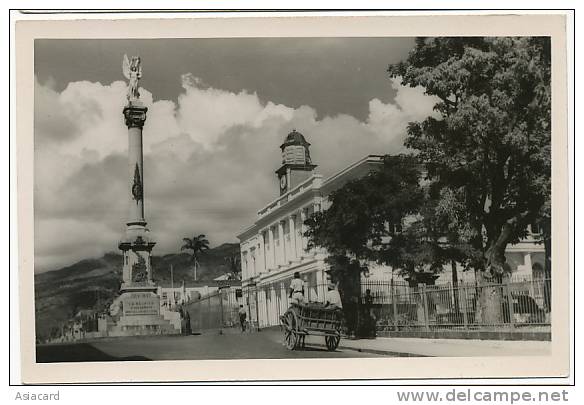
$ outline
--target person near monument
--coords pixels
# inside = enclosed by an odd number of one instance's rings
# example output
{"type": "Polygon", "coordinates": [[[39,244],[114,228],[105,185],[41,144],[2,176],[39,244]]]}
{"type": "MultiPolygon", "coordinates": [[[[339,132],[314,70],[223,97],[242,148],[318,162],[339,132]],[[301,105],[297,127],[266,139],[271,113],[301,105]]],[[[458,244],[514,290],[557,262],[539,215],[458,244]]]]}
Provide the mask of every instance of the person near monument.
{"type": "Polygon", "coordinates": [[[291,303],[300,304],[300,305],[304,304],[304,281],[300,277],[300,272],[295,272],[289,288],[289,298],[291,299],[291,303]]]}
{"type": "Polygon", "coordinates": [[[190,321],[190,315],[189,313],[183,305],[181,305],[178,309],[181,321],[181,333],[184,335],[191,335],[192,331],[190,321]]]}

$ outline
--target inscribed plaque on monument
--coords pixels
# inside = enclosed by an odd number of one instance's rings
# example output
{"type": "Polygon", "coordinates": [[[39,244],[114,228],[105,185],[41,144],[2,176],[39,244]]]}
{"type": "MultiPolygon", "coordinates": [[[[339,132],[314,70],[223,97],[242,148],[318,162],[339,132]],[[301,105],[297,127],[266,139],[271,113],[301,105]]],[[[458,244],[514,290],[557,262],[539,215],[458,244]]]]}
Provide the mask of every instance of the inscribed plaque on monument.
{"type": "Polygon", "coordinates": [[[129,293],[127,298],[124,299],[123,304],[123,312],[125,316],[130,315],[159,315],[159,298],[149,293],[139,293],[129,293]]]}

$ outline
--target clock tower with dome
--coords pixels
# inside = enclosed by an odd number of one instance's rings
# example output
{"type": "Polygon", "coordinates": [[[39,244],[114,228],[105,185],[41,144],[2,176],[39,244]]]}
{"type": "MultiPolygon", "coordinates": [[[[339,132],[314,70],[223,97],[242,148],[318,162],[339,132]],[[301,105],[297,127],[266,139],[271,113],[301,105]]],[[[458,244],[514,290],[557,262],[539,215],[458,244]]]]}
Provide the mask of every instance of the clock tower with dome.
{"type": "Polygon", "coordinates": [[[309,147],[310,145],[302,134],[294,129],[287,136],[284,142],[280,147],[282,152],[282,166],[276,172],[279,181],[280,195],[282,195],[289,191],[312,176],[314,168],[318,167],[311,162],[309,147]]]}

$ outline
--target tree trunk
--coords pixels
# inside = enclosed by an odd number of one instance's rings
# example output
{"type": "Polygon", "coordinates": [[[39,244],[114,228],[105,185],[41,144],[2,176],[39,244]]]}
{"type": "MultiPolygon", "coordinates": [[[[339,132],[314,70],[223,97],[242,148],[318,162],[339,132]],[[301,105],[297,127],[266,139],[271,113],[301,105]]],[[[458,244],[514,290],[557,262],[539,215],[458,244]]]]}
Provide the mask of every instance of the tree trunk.
{"type": "Polygon", "coordinates": [[[510,275],[510,269],[506,262],[505,251],[511,231],[511,224],[507,223],[501,227],[500,233],[489,240],[487,245],[488,247],[485,255],[486,261],[485,270],[479,273],[479,279],[477,297],[475,322],[484,326],[489,326],[500,325],[510,320],[505,318],[502,281],[504,276],[510,275]]]}
{"type": "Polygon", "coordinates": [[[339,288],[341,295],[343,307],[343,311],[347,328],[347,335],[352,336],[359,337],[359,314],[361,294],[361,276],[359,271],[352,271],[347,273],[344,277],[339,280],[339,288]]]}
{"type": "Polygon", "coordinates": [[[454,307],[454,312],[457,314],[461,313],[460,312],[459,297],[458,282],[458,278],[456,261],[453,260],[451,263],[452,271],[452,285],[453,289],[454,307]]]}
{"type": "Polygon", "coordinates": [[[551,250],[551,238],[546,237],[544,240],[545,260],[544,279],[544,306],[547,312],[551,312],[551,250]]]}
{"type": "Polygon", "coordinates": [[[479,285],[477,295],[475,322],[476,323],[482,326],[492,326],[504,324],[505,319],[504,314],[502,310],[503,306],[503,291],[502,286],[498,283],[494,283],[493,279],[489,277],[484,277],[484,273],[480,272],[479,275],[479,285]]]}

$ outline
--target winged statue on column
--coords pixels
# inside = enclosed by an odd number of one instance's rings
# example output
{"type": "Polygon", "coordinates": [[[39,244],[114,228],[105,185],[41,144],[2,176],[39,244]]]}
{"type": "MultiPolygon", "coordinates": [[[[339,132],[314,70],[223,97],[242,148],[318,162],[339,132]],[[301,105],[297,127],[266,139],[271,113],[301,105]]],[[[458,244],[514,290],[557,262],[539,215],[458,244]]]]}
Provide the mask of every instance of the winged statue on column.
{"type": "Polygon", "coordinates": [[[127,96],[128,101],[132,102],[138,101],[140,95],[138,90],[139,88],[139,80],[142,76],[141,58],[139,56],[135,56],[129,59],[126,53],[123,58],[122,67],[123,73],[125,77],[129,80],[127,96]]]}

